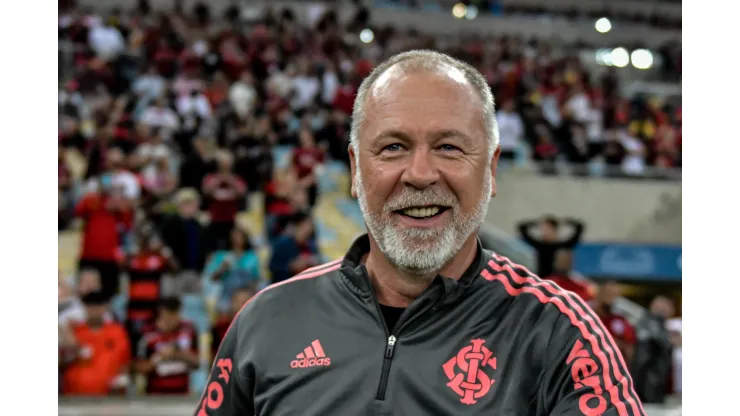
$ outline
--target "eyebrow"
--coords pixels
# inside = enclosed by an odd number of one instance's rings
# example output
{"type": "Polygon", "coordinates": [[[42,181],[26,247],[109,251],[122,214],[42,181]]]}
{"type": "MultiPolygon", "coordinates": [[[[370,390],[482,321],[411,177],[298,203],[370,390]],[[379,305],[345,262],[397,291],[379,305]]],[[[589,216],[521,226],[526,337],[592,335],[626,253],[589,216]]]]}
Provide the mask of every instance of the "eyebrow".
{"type": "MultiPolygon", "coordinates": [[[[470,145],[472,143],[472,139],[464,133],[455,129],[445,129],[432,132],[428,135],[435,141],[442,140],[453,137],[461,139],[466,145],[470,145]]],[[[413,138],[409,134],[399,130],[386,130],[377,135],[374,139],[374,141],[378,141],[382,139],[389,138],[397,139],[407,143],[413,141],[413,138]]]]}

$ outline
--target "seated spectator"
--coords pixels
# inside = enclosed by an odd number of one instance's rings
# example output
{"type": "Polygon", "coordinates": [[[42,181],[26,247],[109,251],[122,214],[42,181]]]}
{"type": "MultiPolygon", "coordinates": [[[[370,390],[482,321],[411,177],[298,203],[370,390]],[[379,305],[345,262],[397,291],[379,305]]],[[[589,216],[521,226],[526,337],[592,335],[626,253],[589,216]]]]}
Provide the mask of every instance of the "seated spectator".
{"type": "Polygon", "coordinates": [[[82,297],[85,308],[86,321],[77,324],[72,328],[73,342],[61,350],[60,364],[62,368],[63,394],[72,395],[100,396],[122,392],[128,385],[128,369],[131,349],[125,329],[110,317],[107,294],[100,292],[92,292],[82,297]]]}
{"type": "Polygon", "coordinates": [[[165,298],[160,301],[157,318],[154,325],[146,331],[137,346],[136,359],[136,371],[145,376],[147,381],[146,393],[151,395],[164,394],[183,395],[189,393],[190,371],[198,367],[199,362],[197,334],[192,325],[182,320],[180,313],[181,303],[177,298],[165,298]]]}
{"type": "Polygon", "coordinates": [[[175,197],[178,213],[165,219],[162,228],[162,237],[164,242],[172,251],[174,257],[180,267],[180,271],[188,271],[200,273],[205,264],[206,234],[205,229],[198,219],[200,200],[198,192],[192,188],[182,188],[175,197]]]}
{"type": "Polygon", "coordinates": [[[591,304],[592,308],[614,339],[624,358],[627,363],[631,363],[634,352],[634,346],[636,342],[636,336],[635,329],[626,318],[614,312],[613,307],[614,301],[620,296],[618,283],[612,281],[607,281],[599,284],[596,297],[591,304]]]}
{"type": "Polygon", "coordinates": [[[282,236],[275,241],[272,246],[272,255],[269,267],[271,274],[271,282],[274,284],[285,280],[309,268],[321,264],[320,258],[314,237],[314,231],[313,220],[309,213],[303,212],[297,214],[293,217],[290,229],[282,236]]]}
{"type": "Polygon", "coordinates": [[[559,232],[561,221],[553,216],[547,216],[539,221],[525,221],[520,223],[518,227],[523,240],[528,244],[536,251],[537,259],[537,274],[540,276],[548,276],[552,274],[555,254],[558,250],[565,249],[569,250],[575,247],[580,240],[584,230],[584,224],[574,219],[564,219],[563,222],[572,226],[573,230],[572,234],[566,239],[559,239],[559,232]],[[540,235],[537,237],[532,233],[532,229],[535,225],[539,226],[540,235]]]}
{"type": "Polygon", "coordinates": [[[220,312],[228,311],[232,292],[238,288],[257,284],[261,277],[259,258],[251,243],[250,238],[246,231],[238,227],[234,227],[231,232],[230,250],[220,250],[213,253],[209,259],[204,272],[205,279],[219,282],[220,290],[217,307],[220,312]]]}
{"type": "Polygon", "coordinates": [[[222,341],[232,321],[236,315],[241,309],[256,293],[256,289],[251,286],[238,288],[233,291],[229,308],[225,315],[220,317],[212,329],[212,345],[211,343],[212,356],[215,357],[222,341]]]}
{"type": "Polygon", "coordinates": [[[569,250],[562,249],[556,252],[553,273],[546,277],[546,279],[552,281],[563,289],[574,293],[588,303],[592,298],[591,290],[588,283],[583,280],[576,279],[572,272],[572,252],[569,250]]]}
{"type": "Polygon", "coordinates": [[[232,172],[233,156],[225,150],[218,154],[218,171],[205,177],[202,187],[203,195],[208,199],[208,210],[210,215],[209,236],[210,243],[208,251],[224,249],[228,245],[231,231],[234,227],[237,214],[244,200],[246,192],[246,185],[242,179],[232,172]]]}

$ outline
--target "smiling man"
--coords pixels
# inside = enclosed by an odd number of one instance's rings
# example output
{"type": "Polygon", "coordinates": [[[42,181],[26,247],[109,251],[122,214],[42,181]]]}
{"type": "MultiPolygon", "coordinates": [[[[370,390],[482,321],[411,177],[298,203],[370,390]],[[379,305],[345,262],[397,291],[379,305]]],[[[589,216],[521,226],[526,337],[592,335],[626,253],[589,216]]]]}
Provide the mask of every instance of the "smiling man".
{"type": "Polygon", "coordinates": [[[354,106],[350,151],[353,194],[358,198],[369,233],[357,239],[343,259],[310,269],[253,297],[233,321],[217,355],[208,383],[195,415],[463,415],[484,414],[531,415],[645,415],[621,355],[597,317],[580,298],[481,247],[476,235],[485,217],[490,198],[496,195],[495,176],[499,151],[493,99],[484,78],[472,68],[445,55],[428,51],[413,51],[394,56],[376,68],[360,87],[354,106]]]}

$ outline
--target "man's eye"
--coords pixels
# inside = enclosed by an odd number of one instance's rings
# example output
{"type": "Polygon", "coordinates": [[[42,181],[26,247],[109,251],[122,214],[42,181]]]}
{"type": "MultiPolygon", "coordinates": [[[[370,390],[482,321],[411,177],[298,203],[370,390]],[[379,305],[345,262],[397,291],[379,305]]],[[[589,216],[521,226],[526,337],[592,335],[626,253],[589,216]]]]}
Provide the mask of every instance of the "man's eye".
{"type": "Polygon", "coordinates": [[[460,151],[461,149],[453,145],[447,144],[445,144],[440,146],[440,149],[446,152],[455,151],[460,151]]]}
{"type": "Polygon", "coordinates": [[[391,144],[386,146],[381,150],[386,151],[395,152],[401,150],[402,148],[400,144],[391,144]]]}

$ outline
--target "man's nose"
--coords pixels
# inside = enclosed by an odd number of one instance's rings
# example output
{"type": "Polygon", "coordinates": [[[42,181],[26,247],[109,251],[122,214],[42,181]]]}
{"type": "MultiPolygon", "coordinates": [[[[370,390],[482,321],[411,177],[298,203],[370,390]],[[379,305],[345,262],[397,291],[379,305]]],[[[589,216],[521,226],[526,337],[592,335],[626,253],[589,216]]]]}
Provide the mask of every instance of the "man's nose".
{"type": "Polygon", "coordinates": [[[402,177],[403,182],[418,189],[422,189],[434,185],[439,179],[439,172],[434,164],[433,157],[429,149],[415,149],[412,154],[408,165],[402,177]]]}

